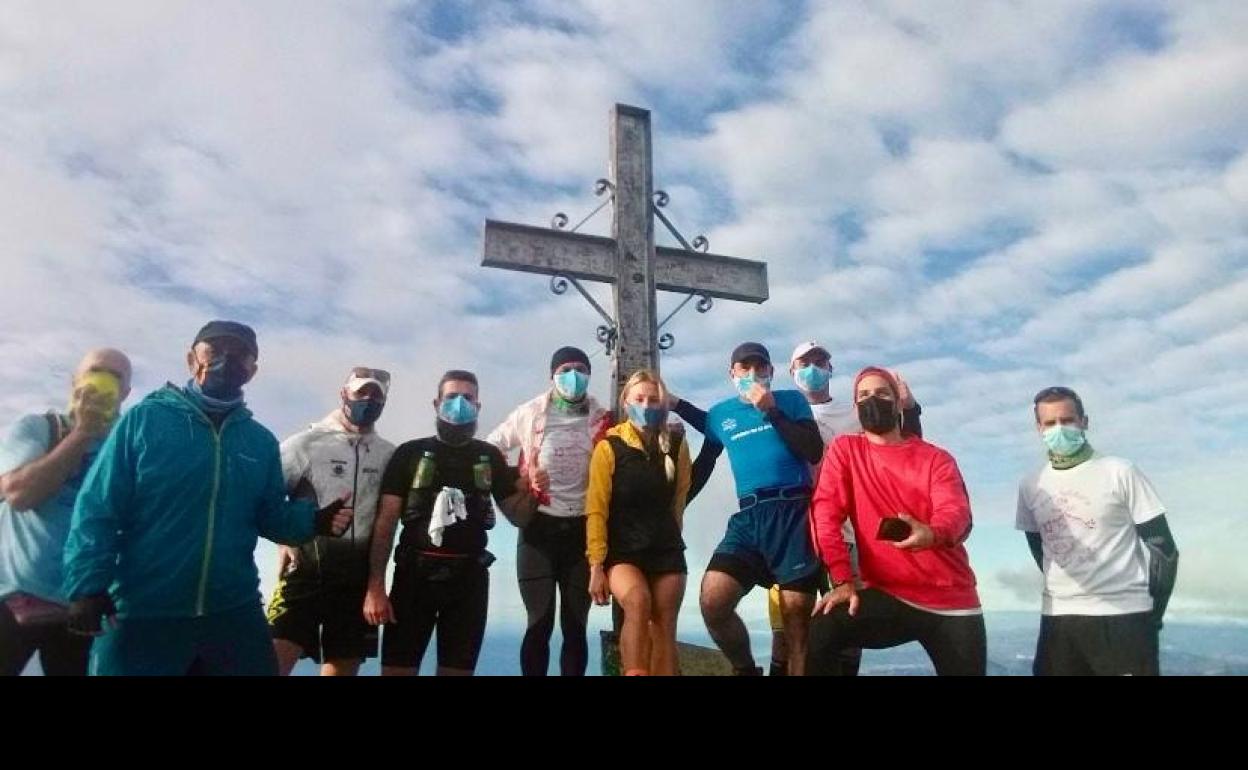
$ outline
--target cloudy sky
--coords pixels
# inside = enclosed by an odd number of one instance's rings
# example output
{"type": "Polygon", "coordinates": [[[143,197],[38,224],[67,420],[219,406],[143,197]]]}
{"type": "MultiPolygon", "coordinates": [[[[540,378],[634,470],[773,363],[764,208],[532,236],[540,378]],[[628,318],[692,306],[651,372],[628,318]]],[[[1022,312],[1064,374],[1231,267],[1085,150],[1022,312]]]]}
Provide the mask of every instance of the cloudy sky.
{"type": "MultiPolygon", "coordinates": [[[[328,412],[347,366],[366,363],[395,371],[395,390],[380,429],[394,441],[431,433],[433,388],[442,369],[465,366],[480,373],[488,425],[545,386],[550,352],[567,343],[595,350],[596,315],[575,293],[556,298],[541,277],[480,268],[481,225],[486,217],[543,225],[560,209],[576,219],[594,207],[593,181],[606,173],[609,107],[619,101],[653,110],[656,184],[673,195],[668,213],[689,236],[705,232],[715,252],[768,261],[772,298],[760,306],[719,301],[706,316],[686,310],[669,327],[678,340],[662,361],[671,388],[703,406],[728,395],[727,355],[740,340],[761,339],[781,359],[802,339],[819,339],[835,354],[834,394],[845,398],[855,369],[878,361],[901,369],[923,404],[928,438],[954,452],[969,483],[977,524],[969,545],[986,608],[1038,610],[1038,574],[1012,521],[1017,479],[1043,459],[1031,422],[1030,396],[1043,385],[1067,384],[1085,394],[1096,447],[1133,458],[1159,487],[1185,560],[1173,612],[1190,618],[1248,617],[1242,530],[1248,448],[1248,4],[1241,2],[1036,2],[531,0],[527,2],[89,2],[9,0],[0,5],[0,421],[65,402],[68,374],[85,347],[115,344],[133,355],[138,393],[186,376],[182,357],[197,327],[213,316],[245,320],[260,331],[261,369],[247,399],[279,437],[328,412]]],[[[686,518],[695,585],[734,501],[725,461],[686,518]]],[[[512,531],[497,531],[492,624],[517,623],[512,531]]],[[[761,624],[762,601],[751,599],[744,614],[761,624]]],[[[686,600],[685,623],[698,623],[695,601],[686,600]]],[[[606,398],[607,377],[597,376],[591,390],[606,398]]],[[[605,212],[585,229],[606,232],[605,212]]],[[[260,548],[268,585],[271,549],[260,548]]],[[[609,368],[599,349],[594,373],[609,368]]]]}

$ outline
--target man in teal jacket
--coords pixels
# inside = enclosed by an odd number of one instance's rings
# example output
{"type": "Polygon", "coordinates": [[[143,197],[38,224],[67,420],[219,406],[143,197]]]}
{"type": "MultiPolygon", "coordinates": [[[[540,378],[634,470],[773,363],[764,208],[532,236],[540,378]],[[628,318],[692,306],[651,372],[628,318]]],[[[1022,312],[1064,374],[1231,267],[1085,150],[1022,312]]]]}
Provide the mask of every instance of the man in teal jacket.
{"type": "Polygon", "coordinates": [[[241,323],[213,320],[199,331],[186,358],[192,377],[183,388],[170,384],[146,397],[116,424],[84,482],[75,509],[65,554],[65,591],[71,603],[69,627],[75,632],[100,636],[91,649],[91,675],[277,674],[277,667],[258,589],[259,577],[253,554],[259,535],[285,545],[297,545],[319,534],[341,535],[353,515],[340,499],[317,511],[311,501],[287,501],[277,441],[244,407],[242,388],[255,374],[258,351],[254,331],[241,323]],[[110,621],[106,633],[100,626],[106,616],[110,621]]]}

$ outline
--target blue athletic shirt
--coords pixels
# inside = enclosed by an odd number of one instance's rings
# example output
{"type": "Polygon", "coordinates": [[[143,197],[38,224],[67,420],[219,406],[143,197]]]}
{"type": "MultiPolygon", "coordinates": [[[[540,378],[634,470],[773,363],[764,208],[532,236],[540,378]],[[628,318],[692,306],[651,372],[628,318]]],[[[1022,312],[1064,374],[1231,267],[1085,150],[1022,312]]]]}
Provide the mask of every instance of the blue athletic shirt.
{"type": "MultiPolygon", "coordinates": [[[[738,496],[742,497],[760,489],[812,484],[808,463],[791,451],[765,415],[751,404],[736,397],[715,404],[706,415],[706,435],[727,449],[738,496]]],[[[792,421],[813,420],[813,414],[804,396],[796,390],[773,390],[773,396],[780,411],[792,421]]]]}

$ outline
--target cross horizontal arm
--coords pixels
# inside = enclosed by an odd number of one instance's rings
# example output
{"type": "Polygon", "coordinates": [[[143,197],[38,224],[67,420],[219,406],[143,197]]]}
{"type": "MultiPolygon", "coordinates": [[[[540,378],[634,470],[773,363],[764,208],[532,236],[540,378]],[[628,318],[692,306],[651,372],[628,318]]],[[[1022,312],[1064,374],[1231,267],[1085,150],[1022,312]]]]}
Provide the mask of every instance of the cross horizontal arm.
{"type": "Polygon", "coordinates": [[[616,253],[614,243],[610,238],[490,220],[486,220],[482,266],[551,275],[560,274],[583,280],[614,283],[616,253]]]}
{"type": "MultiPolygon", "coordinates": [[[[486,220],[482,266],[549,275],[560,274],[583,280],[612,283],[616,280],[614,263],[616,254],[614,242],[609,238],[492,220],[486,220]]],[[[660,246],[656,248],[655,281],[657,289],[681,293],[696,293],[718,298],[758,303],[768,300],[767,265],[761,262],[660,246]]]]}
{"type": "Polygon", "coordinates": [[[713,254],[659,246],[656,250],[655,276],[656,288],[673,292],[705,294],[712,297],[757,303],[762,303],[769,298],[766,263],[713,254]]]}

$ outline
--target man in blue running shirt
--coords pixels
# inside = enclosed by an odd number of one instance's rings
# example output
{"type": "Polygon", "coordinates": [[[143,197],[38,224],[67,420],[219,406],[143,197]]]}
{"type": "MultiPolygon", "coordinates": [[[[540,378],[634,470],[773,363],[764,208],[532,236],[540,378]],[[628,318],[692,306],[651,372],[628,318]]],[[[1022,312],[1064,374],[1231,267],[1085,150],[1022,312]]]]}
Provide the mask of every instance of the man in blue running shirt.
{"type": "Polygon", "coordinates": [[[808,625],[822,571],[810,541],[808,519],[811,484],[810,466],[821,460],[823,444],[809,404],[800,392],[792,390],[771,391],[770,385],[773,369],[769,353],[761,343],[745,342],[732,351],[729,374],[738,394],[705,411],[676,398],[673,411],[705,436],[704,446],[694,467],[690,498],[705,484],[720,453],[727,447],[741,509],[730,517],[726,533],[711,558],[701,585],[700,606],[710,635],[740,675],[762,675],[752,656],[747,629],[735,609],[755,584],[766,588],[778,583],[781,591],[781,608],[786,634],[790,640],[789,675],[804,674],[808,625]]]}

